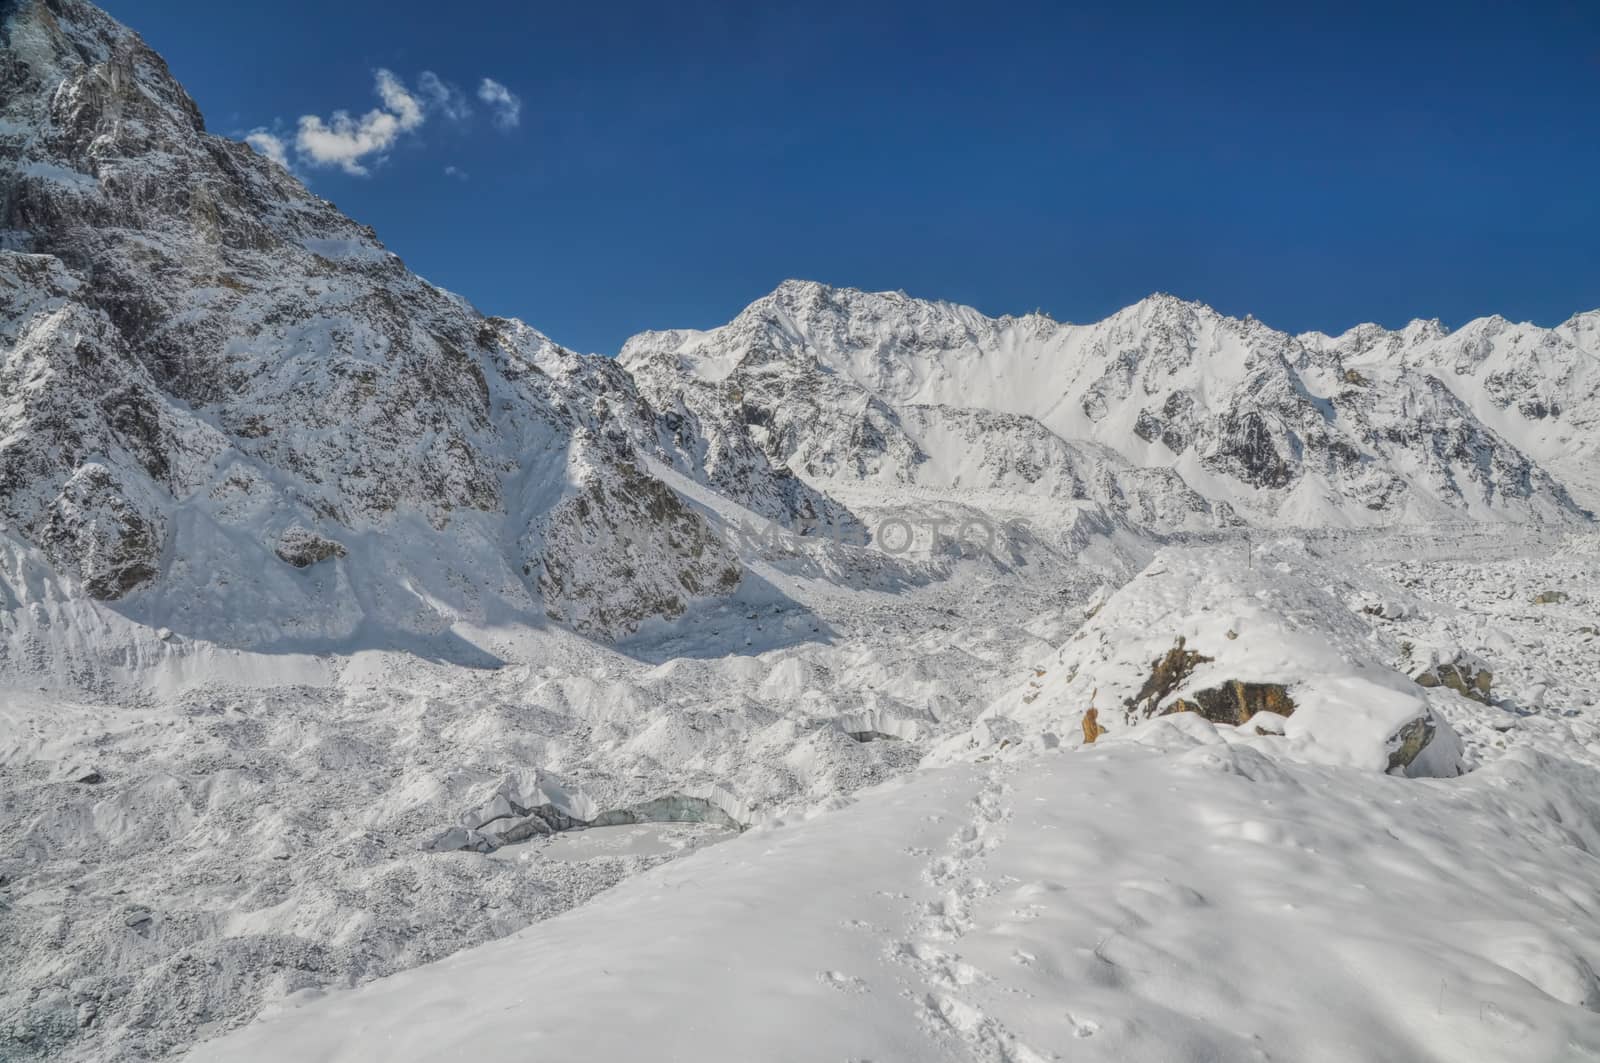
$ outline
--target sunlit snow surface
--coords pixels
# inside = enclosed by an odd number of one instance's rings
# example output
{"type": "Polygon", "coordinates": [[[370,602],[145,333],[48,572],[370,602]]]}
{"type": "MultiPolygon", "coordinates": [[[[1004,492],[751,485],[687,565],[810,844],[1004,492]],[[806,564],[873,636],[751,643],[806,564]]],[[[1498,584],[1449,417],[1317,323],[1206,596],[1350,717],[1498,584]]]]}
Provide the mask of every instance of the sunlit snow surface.
{"type": "Polygon", "coordinates": [[[1547,330],[1487,317],[1450,334],[1435,322],[1297,337],[1164,295],[1082,326],[790,281],[718,330],[637,336],[617,359],[579,355],[415,277],[366,230],[247,146],[212,135],[160,56],[85,0],[0,1],[0,178],[8,223],[0,250],[0,1061],[220,1059],[730,1059],[1573,1060],[1595,1055],[1597,543],[1600,311],[1547,330]],[[1294,713],[1225,727],[1165,711],[1236,683],[1267,689],[1294,713]],[[888,545],[893,524],[975,528],[988,543],[888,545]],[[1178,649],[1206,658],[1148,698],[1141,693],[1153,661],[1178,649]],[[1411,681],[1449,668],[1494,686],[1483,702],[1411,681]],[[765,521],[823,526],[806,540],[743,540],[765,521]],[[1088,707],[1107,733],[1082,749],[1088,707]]]}
{"type": "Polygon", "coordinates": [[[439,1060],[460,1049],[467,1030],[475,1060],[1013,1059],[1570,1060],[1600,1052],[1599,998],[1589,960],[1600,948],[1594,913],[1595,796],[1591,771],[1529,753],[1511,755],[1460,783],[1420,783],[1324,768],[1288,769],[1261,753],[1224,744],[1206,729],[1165,723],[1132,743],[931,770],[863,795],[849,809],[758,831],[634,879],[584,909],[436,965],[288,1010],[193,1054],[191,1060],[439,1060]],[[1563,827],[1548,814],[1551,806],[1589,817],[1563,827]]]}
{"type": "Polygon", "coordinates": [[[331,687],[211,699],[207,717],[194,696],[120,710],[39,700],[13,710],[14,732],[38,735],[5,753],[19,815],[7,817],[11,913],[32,979],[51,968],[67,986],[129,985],[139,1009],[107,1001],[101,1038],[79,1042],[78,1058],[134,1058],[133,1045],[186,1045],[267,1007],[260,1021],[194,1050],[194,1060],[438,1060],[470,1048],[476,1059],[977,1060],[1579,1060],[1599,1054],[1600,763],[1597,539],[1502,531],[1439,536],[1353,536],[1178,548],[1094,569],[1107,589],[1069,588],[1067,564],[1008,574],[965,561],[942,582],[889,594],[769,571],[799,612],[713,609],[658,637],[673,656],[656,665],[647,643],[614,653],[578,639],[542,643],[542,662],[478,673],[393,659],[348,661],[331,687]],[[1100,636],[1141,619],[1151,646],[1185,633],[1205,643],[1209,595],[1218,628],[1238,632],[1217,659],[1289,681],[1298,644],[1310,686],[1353,677],[1400,696],[1407,656],[1453,644],[1494,666],[1494,706],[1415,689],[1462,741],[1460,778],[1402,778],[1361,759],[1383,721],[1351,711],[1342,732],[1331,701],[1280,738],[1182,716],[1128,723],[1103,711],[1110,734],[1082,749],[1076,687],[1096,674],[1102,712],[1142,651],[1102,659],[1100,636]],[[620,828],[515,844],[491,854],[415,852],[414,838],[455,818],[499,769],[538,763],[607,804],[715,778],[751,804],[754,826],[738,835],[695,824],[620,828]],[[863,703],[923,722],[916,740],[855,743],[837,721],[863,703]],[[95,763],[110,769],[98,789],[41,778],[93,752],[78,726],[118,724],[95,763]],[[64,936],[98,968],[49,947],[64,936]],[[554,914],[505,940],[456,952],[554,914]],[[1567,602],[1533,604],[1554,588],[1567,602]]]}

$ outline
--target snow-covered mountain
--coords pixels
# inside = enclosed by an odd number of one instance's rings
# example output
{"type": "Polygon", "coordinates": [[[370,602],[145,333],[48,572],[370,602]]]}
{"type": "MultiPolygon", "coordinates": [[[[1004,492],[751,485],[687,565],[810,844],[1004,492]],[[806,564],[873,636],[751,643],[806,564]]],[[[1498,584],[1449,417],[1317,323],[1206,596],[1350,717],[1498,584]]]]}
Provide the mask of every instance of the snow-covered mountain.
{"type": "Polygon", "coordinates": [[[1041,316],[989,319],[968,308],[790,281],[719,330],[635,336],[616,361],[573,354],[522,323],[490,318],[410,272],[374,236],[247,146],[208,134],[196,105],[137,36],[82,0],[6,3],[0,120],[0,405],[0,532],[19,565],[66,580],[64,593],[105,601],[138,622],[231,645],[287,649],[440,639],[458,622],[547,617],[608,638],[735,586],[742,570],[723,537],[653,470],[664,466],[780,523],[853,520],[824,493],[830,482],[888,483],[1088,500],[1143,528],[1210,527],[1245,522],[1379,524],[1445,519],[1568,520],[1596,495],[1582,473],[1600,445],[1596,313],[1551,331],[1482,320],[1450,336],[1436,325],[1298,338],[1160,295],[1089,327],[1062,325],[1041,316]]]}
{"type": "Polygon", "coordinates": [[[848,478],[946,488],[994,488],[1095,501],[1141,525],[1202,527],[1238,523],[1374,525],[1457,519],[1569,520],[1585,515],[1566,480],[1600,444],[1600,352],[1592,313],[1553,330],[1480,320],[1449,337],[1437,326],[1414,325],[1396,334],[1365,326],[1337,339],[1294,336],[1165,295],[1153,296],[1094,325],[1065,325],[1040,315],[992,319],[963,306],[791,280],[717,330],[644,333],[628,341],[620,357],[657,407],[690,409],[724,433],[752,430],[771,458],[816,483],[848,478]]]}
{"type": "Polygon", "coordinates": [[[1550,1059],[1600,1055],[1600,942],[1592,915],[1600,769],[1600,534],[1600,312],[1549,330],[1487,318],[1450,334],[1436,323],[1296,337],[1161,295],[1086,327],[790,281],[719,330],[636,336],[617,359],[581,355],[426,283],[364,229],[249,147],[208,134],[195,104],[138,37],[83,0],[0,0],[0,1060],[328,1059],[576,1057],[974,1059],[1550,1059]],[[742,534],[758,518],[851,531],[849,537],[742,534]],[[1151,535],[1239,525],[1317,525],[1277,534],[1151,535]],[[985,548],[936,533],[974,522],[1004,529],[985,548]],[[910,534],[903,554],[857,537],[894,522],[910,534]]]}
{"type": "Polygon", "coordinates": [[[1298,337],[1309,348],[1334,354],[1355,373],[1377,376],[1392,368],[1428,375],[1470,410],[1475,417],[1552,473],[1591,509],[1600,508],[1600,338],[1599,310],[1578,314],[1553,329],[1510,322],[1498,316],[1477,319],[1452,332],[1437,321],[1417,321],[1398,331],[1365,324],[1334,338],[1315,332],[1298,337]]]}
{"type": "Polygon", "coordinates": [[[723,593],[742,578],[738,561],[696,511],[648,471],[656,460],[785,522],[830,506],[733,431],[706,441],[692,417],[654,415],[613,360],[575,355],[519,322],[488,318],[407,270],[374,236],[245,145],[208,134],[196,105],[139,37],[81,0],[12,0],[0,6],[0,345],[0,516],[15,550],[36,549],[77,591],[148,623],[238,646],[339,646],[358,636],[433,638],[459,619],[549,616],[602,636],[626,632],[648,617],[680,614],[691,597],[723,593]]]}

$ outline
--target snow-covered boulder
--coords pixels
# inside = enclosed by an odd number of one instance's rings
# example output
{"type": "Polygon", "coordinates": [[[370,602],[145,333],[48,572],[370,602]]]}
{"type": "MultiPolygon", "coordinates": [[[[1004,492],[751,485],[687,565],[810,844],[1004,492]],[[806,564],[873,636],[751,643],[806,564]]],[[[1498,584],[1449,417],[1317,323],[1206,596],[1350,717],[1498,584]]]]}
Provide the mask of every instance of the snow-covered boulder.
{"type": "Polygon", "coordinates": [[[1365,600],[1361,606],[1361,612],[1365,614],[1382,620],[1393,621],[1401,620],[1411,616],[1414,611],[1408,604],[1387,598],[1365,600]]]}
{"type": "Polygon", "coordinates": [[[296,568],[306,568],[328,559],[346,557],[348,552],[342,544],[304,528],[296,526],[285,530],[279,537],[274,549],[280,559],[296,568]]]}
{"type": "Polygon", "coordinates": [[[87,785],[98,785],[105,781],[103,773],[92,764],[75,762],[70,764],[58,774],[62,781],[87,785]]]}
{"type": "MultiPolygon", "coordinates": [[[[1039,674],[989,707],[975,737],[1009,734],[1006,745],[1050,745],[1044,736],[1080,735],[1085,712],[1094,707],[1102,741],[1178,714],[1200,716],[1225,736],[1297,759],[1409,774],[1454,775],[1460,771],[1460,741],[1434,705],[1443,692],[1431,692],[1385,665],[1367,624],[1336,597],[1311,556],[1293,548],[1252,562],[1203,548],[1169,548],[1104,604],[1039,674]]],[[[946,754],[963,750],[959,741],[946,754]]]]}
{"type": "Polygon", "coordinates": [[[1457,645],[1446,645],[1420,650],[1413,645],[1410,654],[1413,665],[1411,675],[1415,682],[1426,688],[1445,688],[1484,704],[1491,704],[1493,673],[1488,663],[1478,656],[1457,645]]]}

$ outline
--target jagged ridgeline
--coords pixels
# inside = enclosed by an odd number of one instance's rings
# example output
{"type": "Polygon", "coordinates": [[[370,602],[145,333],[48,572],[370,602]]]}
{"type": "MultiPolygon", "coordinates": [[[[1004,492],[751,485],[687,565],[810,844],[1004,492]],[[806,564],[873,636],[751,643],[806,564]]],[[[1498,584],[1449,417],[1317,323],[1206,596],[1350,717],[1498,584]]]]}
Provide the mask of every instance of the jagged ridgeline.
{"type": "Polygon", "coordinates": [[[553,618],[603,637],[626,632],[648,617],[680,614],[692,596],[724,594],[740,582],[741,567],[722,537],[651,469],[670,468],[778,521],[834,515],[833,504],[766,460],[747,438],[721,431],[708,443],[693,414],[653,412],[615,361],[573,354],[520,322],[491,318],[412,273],[364,227],[243,144],[208,133],[197,105],[141,39],[92,5],[71,0],[5,0],[0,6],[0,508],[6,546],[19,566],[38,565],[64,595],[89,595],[136,619],[226,642],[334,646],[360,633],[435,634],[455,619],[553,618]]]}
{"type": "Polygon", "coordinates": [[[1295,336],[1162,295],[1092,325],[1063,325],[1041,315],[993,319],[966,307],[789,281],[720,329],[635,336],[618,361],[572,354],[521,322],[491,318],[413,274],[366,229],[243,144],[208,134],[198,107],[138,36],[80,0],[0,0],[0,521],[14,600],[95,598],[136,621],[237,646],[336,649],[376,636],[434,637],[457,623],[555,620],[605,638],[737,587],[743,571],[726,535],[679,491],[697,483],[764,518],[838,526],[854,519],[824,493],[834,483],[1035,496],[1088,506],[1143,530],[1206,529],[1242,524],[1364,526],[1463,520],[1585,521],[1600,492],[1600,311],[1547,330],[1488,317],[1452,333],[1435,323],[1295,336]]]}
{"type": "Polygon", "coordinates": [[[1600,497],[1600,311],[1581,314],[1552,330],[1485,317],[1450,333],[1436,322],[1417,322],[1397,332],[1364,325],[1340,336],[1293,335],[1169,296],[1153,296],[1096,324],[1070,326],[1042,315],[990,318],[968,307],[792,280],[717,330],[644,333],[631,339],[620,356],[652,402],[682,402],[719,430],[753,433],[772,458],[814,481],[859,480],[937,490],[992,490],[1095,504],[1145,529],[1210,528],[1235,524],[1350,527],[1468,520],[1581,522],[1600,497]]]}

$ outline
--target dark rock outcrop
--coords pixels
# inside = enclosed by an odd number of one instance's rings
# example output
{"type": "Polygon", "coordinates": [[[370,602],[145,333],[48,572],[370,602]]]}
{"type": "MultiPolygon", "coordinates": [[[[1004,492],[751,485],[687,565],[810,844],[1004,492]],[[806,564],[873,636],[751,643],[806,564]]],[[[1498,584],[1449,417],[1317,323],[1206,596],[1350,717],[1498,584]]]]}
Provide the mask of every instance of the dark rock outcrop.
{"type": "Polygon", "coordinates": [[[1445,688],[1484,704],[1490,704],[1493,674],[1485,663],[1465,656],[1461,656],[1451,660],[1437,662],[1412,677],[1421,686],[1427,688],[1445,688]]]}
{"type": "Polygon", "coordinates": [[[348,551],[342,544],[302,528],[289,528],[280,536],[274,549],[280,559],[296,568],[306,568],[323,561],[347,556],[348,551]]]}
{"type": "Polygon", "coordinates": [[[1391,750],[1387,768],[1390,772],[1408,767],[1434,739],[1437,727],[1431,714],[1425,714],[1408,723],[1390,739],[1389,745],[1391,750]]]}
{"type": "Polygon", "coordinates": [[[1160,713],[1164,701],[1185,684],[1195,669],[1214,659],[1187,648],[1185,638],[1179,637],[1172,649],[1152,663],[1151,672],[1136,695],[1125,701],[1124,708],[1130,718],[1136,715],[1148,718],[1160,713]]]}
{"type": "Polygon", "coordinates": [[[1176,700],[1166,709],[1166,713],[1195,712],[1213,723],[1231,726],[1243,726],[1259,713],[1268,713],[1283,717],[1292,716],[1296,705],[1283,684],[1230,681],[1219,686],[1202,690],[1176,700]]]}

